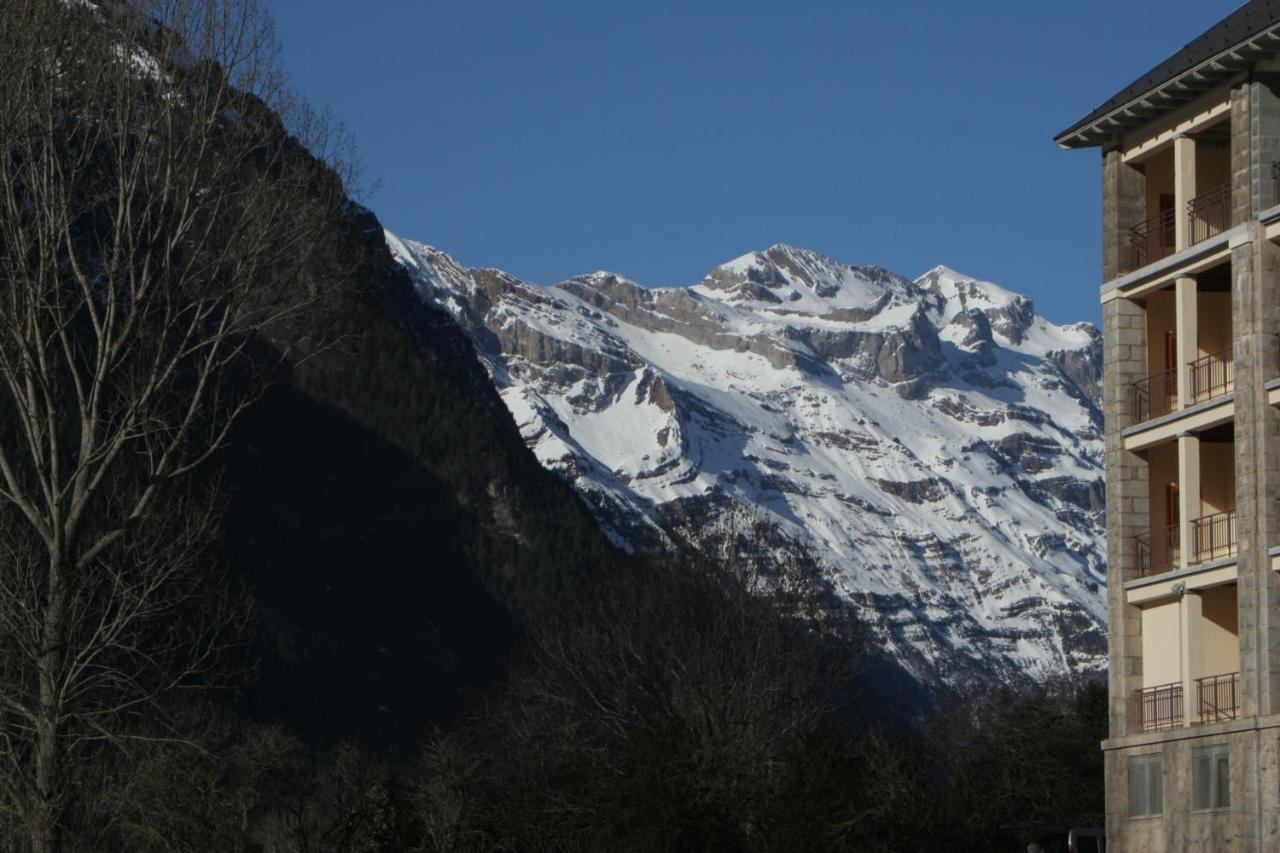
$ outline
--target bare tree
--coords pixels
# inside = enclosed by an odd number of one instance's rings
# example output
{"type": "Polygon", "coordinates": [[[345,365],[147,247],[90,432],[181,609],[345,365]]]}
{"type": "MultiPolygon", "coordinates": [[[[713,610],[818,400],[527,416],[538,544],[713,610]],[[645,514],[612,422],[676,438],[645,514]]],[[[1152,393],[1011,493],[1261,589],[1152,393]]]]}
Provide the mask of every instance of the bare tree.
{"type": "Polygon", "coordinates": [[[37,853],[57,850],[77,764],[100,745],[169,733],[139,728],[136,718],[172,690],[205,684],[222,645],[223,609],[209,603],[200,568],[216,521],[216,483],[203,472],[254,393],[257,341],[275,344],[312,298],[304,277],[328,217],[344,200],[342,176],[328,166],[334,134],[285,95],[270,19],[254,0],[156,0],[149,2],[5,0],[0,23],[0,715],[0,804],[21,823],[37,853]],[[195,603],[206,619],[189,619],[195,603]]]}

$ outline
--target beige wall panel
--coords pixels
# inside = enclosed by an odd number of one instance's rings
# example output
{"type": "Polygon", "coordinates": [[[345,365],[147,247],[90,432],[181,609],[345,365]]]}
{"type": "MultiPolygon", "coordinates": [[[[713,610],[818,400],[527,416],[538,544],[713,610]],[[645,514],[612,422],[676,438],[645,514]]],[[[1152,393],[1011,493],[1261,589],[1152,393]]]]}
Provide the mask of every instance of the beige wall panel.
{"type": "Polygon", "coordinates": [[[1235,467],[1234,444],[1229,442],[1214,442],[1202,441],[1200,445],[1201,463],[1201,489],[1200,516],[1206,516],[1229,511],[1235,507],[1235,467]]]}
{"type": "Polygon", "coordinates": [[[1231,294],[1227,292],[1202,292],[1198,292],[1198,327],[1199,335],[1198,348],[1200,357],[1221,352],[1232,347],[1231,305],[1231,294]]]}
{"type": "Polygon", "coordinates": [[[1229,143],[1211,143],[1197,139],[1196,151],[1197,194],[1203,194],[1229,182],[1231,153],[1229,143]]]}
{"type": "Polygon", "coordinates": [[[1202,591],[1201,595],[1203,624],[1202,631],[1203,650],[1202,667],[1204,676],[1219,675],[1239,671],[1238,620],[1237,586],[1234,584],[1202,591]]]}
{"type": "Polygon", "coordinates": [[[1147,687],[1173,683],[1181,681],[1180,650],[1180,625],[1179,602],[1175,600],[1170,602],[1142,607],[1143,686],[1147,687]]]}
{"type": "Polygon", "coordinates": [[[1169,485],[1178,481],[1178,467],[1177,446],[1174,441],[1151,448],[1148,452],[1150,500],[1150,528],[1163,528],[1170,525],[1173,516],[1169,504],[1169,485]]]}
{"type": "Polygon", "coordinates": [[[1146,186],[1146,218],[1154,217],[1160,212],[1160,198],[1162,194],[1172,196],[1174,192],[1174,162],[1172,148],[1167,148],[1152,156],[1145,164],[1146,186]]]}
{"type": "Polygon", "coordinates": [[[1152,294],[1145,299],[1146,305],[1147,339],[1148,347],[1148,375],[1152,375],[1166,370],[1166,333],[1176,330],[1176,318],[1174,289],[1171,287],[1152,294]]]}

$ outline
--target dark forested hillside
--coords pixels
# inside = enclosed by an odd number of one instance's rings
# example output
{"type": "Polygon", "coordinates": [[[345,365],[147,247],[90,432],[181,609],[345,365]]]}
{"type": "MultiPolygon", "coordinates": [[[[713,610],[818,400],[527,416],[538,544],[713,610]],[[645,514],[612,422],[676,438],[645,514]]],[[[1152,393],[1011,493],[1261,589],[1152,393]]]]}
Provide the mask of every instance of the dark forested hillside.
{"type": "Polygon", "coordinates": [[[332,224],[323,258],[336,261],[316,274],[326,291],[308,321],[289,330],[294,339],[272,341],[290,354],[264,397],[240,422],[226,454],[225,484],[231,497],[223,536],[227,566],[248,581],[259,606],[260,677],[247,691],[244,706],[257,717],[279,719],[324,738],[408,738],[456,708],[467,689],[484,685],[507,659],[524,626],[552,606],[572,606],[566,592],[616,557],[572,489],[537,463],[522,441],[465,338],[449,319],[418,301],[403,270],[391,260],[374,215],[352,204],[332,224]]]}
{"type": "Polygon", "coordinates": [[[615,556],[575,495],[528,453],[461,333],[415,298],[408,278],[391,260],[376,218],[351,200],[340,131],[285,90],[268,11],[254,0],[61,3],[56,0],[16,0],[0,13],[0,567],[0,843],[50,853],[91,842],[68,831],[103,824],[107,778],[127,784],[143,744],[198,751],[223,724],[286,733],[318,754],[339,744],[359,744],[384,757],[412,748],[503,672],[526,631],[615,556]]]}

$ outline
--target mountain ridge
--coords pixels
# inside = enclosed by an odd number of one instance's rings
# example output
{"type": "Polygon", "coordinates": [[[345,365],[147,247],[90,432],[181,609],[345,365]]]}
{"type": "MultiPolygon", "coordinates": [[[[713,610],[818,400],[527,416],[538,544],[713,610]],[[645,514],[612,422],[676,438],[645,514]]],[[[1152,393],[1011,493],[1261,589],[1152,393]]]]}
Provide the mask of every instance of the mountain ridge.
{"type": "Polygon", "coordinates": [[[1089,324],[1054,325],[1036,313],[1031,299],[940,265],[912,280],[880,267],[841,264],[813,250],[780,244],[724,262],[689,287],[648,288],[612,272],[595,271],[546,288],[494,269],[468,269],[442,251],[387,233],[388,246],[413,279],[420,297],[450,314],[470,337],[524,438],[543,464],[571,481],[617,544],[652,548],[675,516],[704,516],[736,503],[749,504],[807,537],[837,570],[841,595],[856,604],[880,639],[923,681],[950,684],[1098,671],[1104,666],[1101,423],[1098,388],[1101,361],[1098,332],[1089,324]]]}

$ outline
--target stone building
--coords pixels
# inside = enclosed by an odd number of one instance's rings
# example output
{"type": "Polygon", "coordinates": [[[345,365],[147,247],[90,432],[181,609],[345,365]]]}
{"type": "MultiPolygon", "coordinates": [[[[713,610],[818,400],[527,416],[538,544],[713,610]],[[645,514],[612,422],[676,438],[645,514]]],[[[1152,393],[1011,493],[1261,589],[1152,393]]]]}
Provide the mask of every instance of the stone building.
{"type": "Polygon", "coordinates": [[[1110,737],[1105,741],[1108,840],[1112,851],[1280,851],[1280,416],[1280,0],[1252,0],[1055,137],[1066,148],[1098,147],[1102,151],[1103,308],[1109,586],[1110,737]]]}

